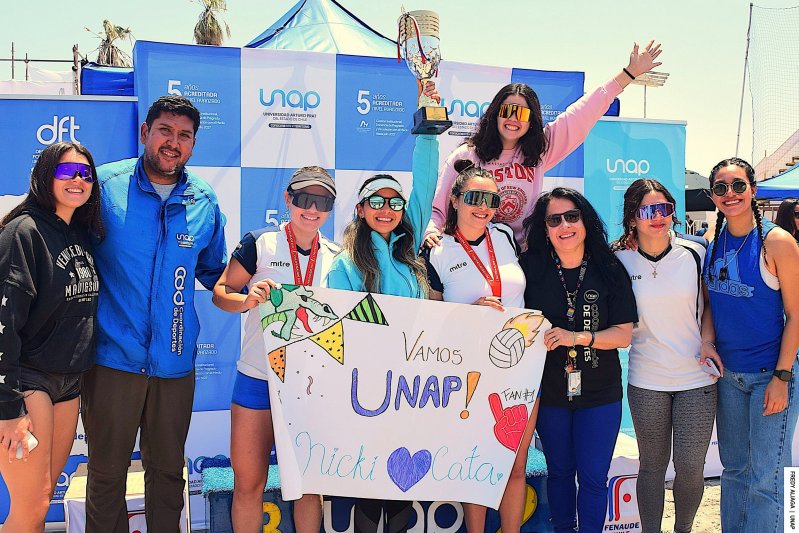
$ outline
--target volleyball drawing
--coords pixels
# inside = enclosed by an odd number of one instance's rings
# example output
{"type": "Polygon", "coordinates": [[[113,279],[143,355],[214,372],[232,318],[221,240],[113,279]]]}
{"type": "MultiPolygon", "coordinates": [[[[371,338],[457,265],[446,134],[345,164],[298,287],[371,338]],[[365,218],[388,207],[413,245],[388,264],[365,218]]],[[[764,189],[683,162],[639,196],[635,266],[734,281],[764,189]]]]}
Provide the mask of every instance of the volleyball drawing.
{"type": "Polygon", "coordinates": [[[489,358],[494,365],[500,368],[510,368],[516,365],[522,357],[526,347],[531,346],[537,336],[538,330],[544,320],[543,316],[537,313],[524,313],[507,321],[501,331],[494,336],[489,347],[489,358]]]}
{"type": "Polygon", "coordinates": [[[494,365],[500,368],[509,368],[514,366],[520,361],[525,349],[525,340],[523,335],[517,328],[508,328],[501,331],[495,335],[491,342],[489,349],[489,358],[494,365]]]}

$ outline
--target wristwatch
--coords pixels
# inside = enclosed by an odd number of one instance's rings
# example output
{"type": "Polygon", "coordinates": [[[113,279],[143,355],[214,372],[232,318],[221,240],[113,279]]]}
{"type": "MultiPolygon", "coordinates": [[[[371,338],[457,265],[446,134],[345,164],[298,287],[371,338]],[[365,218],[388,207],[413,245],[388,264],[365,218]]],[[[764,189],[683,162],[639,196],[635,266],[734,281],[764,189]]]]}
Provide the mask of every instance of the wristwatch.
{"type": "Polygon", "coordinates": [[[782,381],[787,382],[791,380],[792,376],[792,371],[790,370],[776,370],[776,368],[773,372],[773,375],[782,381]]]}

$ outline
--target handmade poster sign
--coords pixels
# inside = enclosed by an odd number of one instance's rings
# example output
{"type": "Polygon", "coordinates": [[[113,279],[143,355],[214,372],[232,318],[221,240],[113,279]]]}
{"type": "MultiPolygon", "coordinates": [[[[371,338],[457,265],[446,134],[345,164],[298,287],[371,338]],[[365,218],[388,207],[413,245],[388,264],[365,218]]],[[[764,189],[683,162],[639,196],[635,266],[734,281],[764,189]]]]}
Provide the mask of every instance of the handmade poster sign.
{"type": "Polygon", "coordinates": [[[268,302],[258,307],[270,366],[270,390],[283,497],[294,500],[304,493],[409,500],[454,500],[498,507],[523,433],[538,392],[546,351],[540,336],[550,325],[539,312],[509,308],[502,312],[485,307],[289,285],[271,291],[268,302]]]}

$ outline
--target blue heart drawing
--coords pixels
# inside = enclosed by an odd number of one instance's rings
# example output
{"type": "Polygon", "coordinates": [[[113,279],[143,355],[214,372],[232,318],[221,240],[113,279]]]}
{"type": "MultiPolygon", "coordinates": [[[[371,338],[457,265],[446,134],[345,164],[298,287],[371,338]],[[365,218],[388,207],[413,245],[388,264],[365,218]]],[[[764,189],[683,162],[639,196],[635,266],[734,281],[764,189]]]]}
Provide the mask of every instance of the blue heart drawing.
{"type": "Polygon", "coordinates": [[[418,451],[412,456],[407,448],[401,447],[390,454],[387,463],[387,470],[390,477],[395,484],[404,492],[406,492],[423,478],[430,469],[432,461],[432,456],[429,450],[423,449],[418,451]]]}

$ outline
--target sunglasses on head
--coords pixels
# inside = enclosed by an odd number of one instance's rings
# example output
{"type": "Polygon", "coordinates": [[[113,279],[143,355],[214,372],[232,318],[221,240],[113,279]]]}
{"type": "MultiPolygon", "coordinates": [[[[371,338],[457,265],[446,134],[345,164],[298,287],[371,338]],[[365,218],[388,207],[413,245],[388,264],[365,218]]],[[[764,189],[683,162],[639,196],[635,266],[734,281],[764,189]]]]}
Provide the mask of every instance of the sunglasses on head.
{"type": "Polygon", "coordinates": [[[579,209],[572,209],[562,213],[549,215],[545,217],[546,224],[551,228],[555,228],[561,225],[564,219],[567,223],[573,224],[581,220],[581,213],[579,209]]]}
{"type": "Polygon", "coordinates": [[[743,180],[735,180],[730,184],[722,182],[718,182],[714,183],[711,189],[714,195],[721,197],[726,195],[729,189],[732,188],[733,192],[737,194],[740,194],[746,191],[749,185],[749,183],[743,180]]]}
{"type": "Polygon", "coordinates": [[[653,219],[658,214],[665,218],[674,214],[675,210],[674,204],[667,202],[662,202],[639,207],[637,211],[636,218],[642,220],[653,219]]]}
{"type": "Polygon", "coordinates": [[[478,207],[484,203],[488,209],[497,209],[500,205],[500,195],[496,192],[477,190],[472,190],[461,193],[463,203],[471,206],[478,207]]]}
{"type": "Polygon", "coordinates": [[[530,108],[517,104],[501,104],[498,113],[498,117],[501,118],[507,119],[511,117],[515,114],[518,121],[523,122],[529,122],[531,113],[530,108]]]}
{"type": "Polygon", "coordinates": [[[385,197],[377,195],[372,195],[365,199],[364,202],[368,202],[369,206],[376,211],[383,208],[387,202],[390,209],[394,211],[402,211],[405,207],[405,200],[400,197],[385,198],[385,197]]]}
{"type": "Polygon", "coordinates": [[[94,179],[91,166],[87,164],[79,163],[60,163],[56,165],[54,173],[54,178],[60,180],[70,180],[77,177],[88,183],[93,183],[94,179]]]}
{"type": "Polygon", "coordinates": [[[314,204],[319,212],[328,212],[332,211],[336,197],[331,196],[314,194],[303,192],[293,192],[289,195],[293,205],[302,209],[310,209],[314,204]]]}

